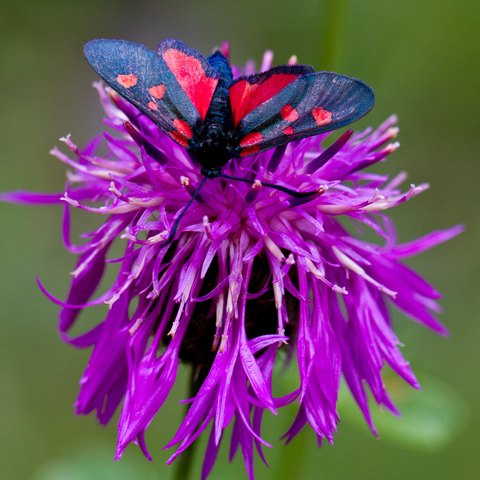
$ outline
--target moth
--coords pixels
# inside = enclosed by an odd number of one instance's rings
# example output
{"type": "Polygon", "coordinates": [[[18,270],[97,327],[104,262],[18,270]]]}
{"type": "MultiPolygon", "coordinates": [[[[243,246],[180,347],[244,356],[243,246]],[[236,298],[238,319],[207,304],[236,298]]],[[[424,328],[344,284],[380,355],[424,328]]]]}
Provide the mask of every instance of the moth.
{"type": "MultiPolygon", "coordinates": [[[[222,168],[230,159],[251,156],[296,140],[341,128],[357,120],[370,111],[374,104],[374,95],[371,87],[359,80],[340,74],[328,72],[315,72],[312,67],[304,65],[281,65],[263,72],[234,79],[228,59],[219,49],[206,58],[198,51],[175,39],[164,39],[155,53],[143,45],[123,40],[96,39],[86,44],[84,51],[87,61],[106,83],[149,118],[173,140],[186,149],[189,155],[199,163],[204,178],[192,201],[207,179],[218,177],[229,178],[254,183],[250,180],[234,177],[222,173],[222,168]]],[[[298,192],[276,185],[262,182],[262,185],[278,189],[298,197],[305,197],[316,192],[298,192]]]]}

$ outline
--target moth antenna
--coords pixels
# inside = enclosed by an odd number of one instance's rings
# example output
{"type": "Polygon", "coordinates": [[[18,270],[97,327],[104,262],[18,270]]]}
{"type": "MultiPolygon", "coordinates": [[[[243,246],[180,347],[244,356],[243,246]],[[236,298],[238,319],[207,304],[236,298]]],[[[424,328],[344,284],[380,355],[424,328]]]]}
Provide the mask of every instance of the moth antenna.
{"type": "MultiPolygon", "coordinates": [[[[269,183],[265,182],[261,182],[261,185],[281,191],[295,197],[300,198],[304,198],[318,193],[317,191],[309,192],[298,192],[279,185],[269,183]]],[[[219,177],[224,178],[235,180],[242,181],[246,183],[252,184],[256,183],[256,181],[243,178],[236,177],[224,174],[215,174],[215,177],[219,177]]]]}
{"type": "Polygon", "coordinates": [[[172,242],[178,229],[181,220],[187,211],[190,206],[198,195],[200,191],[204,185],[207,179],[212,177],[209,175],[205,176],[200,184],[180,214],[175,221],[172,227],[169,237],[162,243],[161,247],[164,247],[172,242]]]}

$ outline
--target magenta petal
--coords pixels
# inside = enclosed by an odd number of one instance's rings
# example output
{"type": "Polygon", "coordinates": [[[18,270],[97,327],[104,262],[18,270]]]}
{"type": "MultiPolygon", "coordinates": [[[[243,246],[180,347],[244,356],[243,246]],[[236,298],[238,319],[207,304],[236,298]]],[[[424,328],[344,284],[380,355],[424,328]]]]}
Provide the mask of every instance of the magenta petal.
{"type": "Polygon", "coordinates": [[[14,192],[5,192],[0,194],[0,200],[6,202],[27,205],[51,205],[55,204],[62,203],[61,199],[63,196],[63,192],[61,193],[48,194],[38,193],[21,190],[14,192]]]}
{"type": "Polygon", "coordinates": [[[458,225],[446,230],[437,230],[423,237],[408,243],[397,246],[387,253],[388,256],[391,256],[396,259],[408,257],[416,255],[437,245],[453,238],[464,231],[465,227],[462,225],[458,225]]]}
{"type": "Polygon", "coordinates": [[[220,445],[216,445],[215,440],[215,430],[213,424],[212,427],[209,438],[202,468],[201,480],[205,480],[208,476],[212,469],[216,459],[220,445]]]}
{"type": "Polygon", "coordinates": [[[288,444],[304,427],[307,423],[307,418],[305,414],[305,407],[302,403],[299,408],[297,415],[294,421],[287,432],[280,439],[286,439],[285,444],[288,444]]]}
{"type": "Polygon", "coordinates": [[[125,309],[128,304],[128,295],[123,295],[110,311],[104,322],[100,337],[96,342],[89,364],[80,382],[81,388],[75,407],[78,414],[87,414],[94,409],[98,410],[97,415],[102,423],[106,423],[114,412],[125,393],[127,381],[127,370],[126,347],[130,336],[125,327],[129,320],[125,309]]]}
{"type": "Polygon", "coordinates": [[[240,347],[240,355],[244,369],[250,381],[250,383],[257,397],[262,400],[266,407],[275,414],[277,413],[274,404],[272,395],[270,390],[266,384],[262,373],[257,364],[254,356],[246,343],[242,343],[240,347]]]}
{"type": "Polygon", "coordinates": [[[221,379],[216,399],[216,404],[215,441],[217,445],[219,444],[224,424],[228,424],[230,420],[230,416],[228,412],[233,405],[231,403],[232,401],[230,391],[234,367],[236,363],[239,349],[239,343],[237,342],[233,350],[230,354],[230,357],[224,374],[221,379]]]}

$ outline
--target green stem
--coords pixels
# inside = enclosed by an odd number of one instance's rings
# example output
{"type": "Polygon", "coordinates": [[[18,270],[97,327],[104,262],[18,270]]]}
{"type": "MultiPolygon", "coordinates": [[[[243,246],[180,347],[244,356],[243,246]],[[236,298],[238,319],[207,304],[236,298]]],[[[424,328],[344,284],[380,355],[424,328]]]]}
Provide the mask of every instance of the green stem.
{"type": "MultiPolygon", "coordinates": [[[[190,475],[193,463],[194,455],[198,438],[183,452],[179,456],[176,461],[177,467],[175,473],[174,480],[188,480],[190,475]]],[[[201,371],[199,375],[193,367],[189,387],[189,398],[192,398],[196,396],[205,378],[202,371],[201,371]]],[[[191,405],[187,404],[186,409],[186,413],[187,413],[191,405]]]]}
{"type": "Polygon", "coordinates": [[[319,51],[321,52],[318,64],[318,70],[337,71],[341,66],[342,58],[346,41],[346,30],[345,26],[346,20],[347,0],[326,0],[325,5],[325,11],[323,25],[321,32],[319,51]]]}
{"type": "MultiPolygon", "coordinates": [[[[290,480],[293,478],[306,478],[307,476],[302,475],[305,471],[305,465],[308,464],[308,456],[312,451],[311,439],[313,435],[311,431],[304,431],[308,428],[304,428],[288,445],[281,446],[286,450],[277,458],[277,463],[274,467],[270,478],[277,480],[290,480]]],[[[289,428],[296,416],[290,410],[284,431],[289,428]]]]}
{"type": "Polygon", "coordinates": [[[181,453],[177,460],[177,468],[175,474],[175,480],[188,480],[193,462],[194,454],[195,449],[197,441],[196,440],[182,453],[181,453]]]}

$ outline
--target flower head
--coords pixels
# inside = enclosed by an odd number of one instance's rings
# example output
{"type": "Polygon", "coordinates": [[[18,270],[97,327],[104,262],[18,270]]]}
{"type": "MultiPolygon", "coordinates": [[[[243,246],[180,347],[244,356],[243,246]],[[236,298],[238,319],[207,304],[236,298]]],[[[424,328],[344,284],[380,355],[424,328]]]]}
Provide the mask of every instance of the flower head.
{"type": "MultiPolygon", "coordinates": [[[[429,188],[424,184],[400,190],[405,174],[390,178],[361,170],[383,160],[400,145],[394,139],[398,132],[394,115],[375,130],[345,133],[327,149],[323,145],[329,134],[303,139],[254,156],[231,160],[223,169],[226,174],[251,180],[253,184],[222,178],[208,179],[188,209],[184,209],[204,178],[194,160],[150,120],[108,88],[95,84],[112,133],[101,133],[80,150],[69,136],[61,139],[71,152],[70,156],[55,147],[51,153],[71,168],[63,195],[45,195],[22,192],[3,194],[3,200],[25,203],[65,203],[63,237],[67,249],[79,256],[65,303],[44,292],[61,306],[59,329],[63,340],[79,348],[93,347],[93,353],[83,377],[75,409],[79,415],[95,411],[100,423],[107,424],[122,400],[116,459],[120,457],[128,444],[135,440],[149,459],[143,433],[167,397],[175,381],[179,360],[192,365],[196,387],[188,412],[168,447],[179,445],[169,464],[211,424],[211,430],[201,478],[206,478],[213,465],[224,429],[234,420],[231,452],[241,447],[248,476],[253,479],[253,446],[262,455],[261,420],[265,409],[273,413],[294,401],[299,405],[297,417],[284,437],[289,441],[308,423],[320,439],[332,441],[339,418],[335,407],[342,373],[371,430],[376,433],[369,411],[365,386],[369,387],[376,402],[395,414],[399,413],[382,383],[381,371],[386,363],[413,388],[419,388],[416,378],[397,347],[400,343],[392,329],[388,304],[444,336],[447,332],[431,313],[441,311],[436,301],[441,295],[399,260],[443,242],[461,231],[461,227],[435,232],[409,244],[397,245],[394,226],[384,212],[429,188]],[[298,363],[300,387],[281,399],[272,397],[272,373],[277,354],[282,348],[298,363]],[[73,245],[69,239],[70,205],[105,217],[104,224],[82,245],[73,245]],[[106,302],[108,309],[105,319],[86,334],[73,338],[68,334],[83,309],[106,302]],[[108,291],[91,300],[109,263],[119,263],[120,271],[108,291]],[[296,198],[283,191],[263,186],[262,181],[300,192],[316,191],[311,197],[296,198]],[[120,238],[125,239],[125,251],[121,258],[107,258],[111,245],[120,238]],[[362,226],[372,229],[381,239],[381,246],[361,240],[362,226]],[[173,243],[164,243],[182,213],[173,243]],[[346,222],[358,226],[358,236],[348,232],[346,222]]],[[[267,54],[264,63],[271,62],[271,54],[267,54]]]]}

